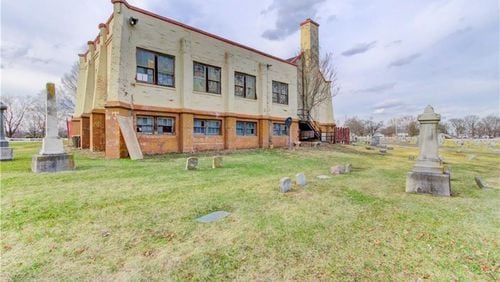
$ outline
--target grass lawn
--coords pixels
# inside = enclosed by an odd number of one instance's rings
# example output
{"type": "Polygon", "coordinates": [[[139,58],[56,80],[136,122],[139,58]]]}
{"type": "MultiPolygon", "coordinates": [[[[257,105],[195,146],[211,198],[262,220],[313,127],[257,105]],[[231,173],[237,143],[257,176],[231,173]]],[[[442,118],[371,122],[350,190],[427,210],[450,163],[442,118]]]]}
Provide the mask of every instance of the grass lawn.
{"type": "Polygon", "coordinates": [[[417,147],[396,147],[383,157],[360,146],[329,146],[305,149],[290,152],[283,150],[259,150],[230,153],[224,156],[224,169],[210,169],[211,156],[200,154],[200,170],[184,171],[186,155],[176,154],[148,158],[142,161],[120,160],[105,160],[87,152],[75,152],[77,171],[52,174],[35,174],[30,172],[31,156],[39,150],[40,143],[15,143],[14,147],[15,161],[1,163],[1,280],[262,280],[418,280],[500,280],[499,219],[500,155],[491,148],[459,150],[451,145],[442,148],[441,153],[451,168],[453,198],[405,194],[405,179],[414,162],[407,159],[409,154],[417,155],[417,147]],[[294,177],[297,172],[304,172],[310,181],[306,189],[295,187],[292,192],[283,195],[278,192],[278,180],[284,176],[294,177]],[[315,176],[328,173],[331,165],[353,163],[353,173],[320,180],[315,176]],[[217,210],[231,211],[230,217],[210,224],[195,222],[195,218],[217,210]],[[474,181],[474,175],[480,175],[495,189],[479,190],[474,181]],[[469,161],[470,154],[477,156],[469,161]]]}

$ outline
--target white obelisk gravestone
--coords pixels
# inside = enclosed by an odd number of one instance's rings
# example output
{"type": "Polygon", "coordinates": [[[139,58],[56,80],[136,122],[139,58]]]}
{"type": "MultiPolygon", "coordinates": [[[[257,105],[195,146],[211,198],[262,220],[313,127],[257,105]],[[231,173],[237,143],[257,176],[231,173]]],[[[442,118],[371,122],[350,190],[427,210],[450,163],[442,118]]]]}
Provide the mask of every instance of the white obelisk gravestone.
{"type": "Polygon", "coordinates": [[[55,87],[54,83],[47,83],[46,88],[47,92],[46,111],[46,121],[45,136],[43,140],[42,148],[39,155],[32,156],[32,172],[54,172],[68,170],[73,170],[75,166],[74,164],[73,155],[67,154],[65,153],[62,140],[58,134],[58,130],[57,109],[55,87]]]}
{"type": "Polygon", "coordinates": [[[419,145],[420,152],[414,167],[407,175],[406,188],[406,192],[415,193],[424,193],[442,196],[451,196],[450,174],[444,172],[442,162],[439,156],[439,148],[437,127],[440,120],[440,115],[435,113],[433,108],[430,105],[425,108],[424,113],[418,116],[418,120],[420,124],[419,145]]]}
{"type": "Polygon", "coordinates": [[[6,140],[5,135],[4,112],[7,108],[7,106],[1,102],[0,103],[0,161],[5,161],[14,159],[13,158],[13,149],[9,147],[9,142],[6,140]]]}

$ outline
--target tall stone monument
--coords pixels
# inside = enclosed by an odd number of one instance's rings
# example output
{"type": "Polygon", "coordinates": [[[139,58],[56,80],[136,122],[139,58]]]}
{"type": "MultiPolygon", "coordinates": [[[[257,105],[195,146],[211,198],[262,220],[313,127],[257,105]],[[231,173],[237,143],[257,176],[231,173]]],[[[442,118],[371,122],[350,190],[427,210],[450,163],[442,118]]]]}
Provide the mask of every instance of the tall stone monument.
{"type": "Polygon", "coordinates": [[[45,136],[43,140],[42,148],[39,154],[32,157],[32,172],[55,172],[69,170],[73,170],[75,167],[73,155],[65,153],[62,140],[58,134],[58,128],[57,111],[56,100],[55,85],[52,83],[47,83],[46,88],[47,95],[46,108],[46,115],[45,136]]]}
{"type": "Polygon", "coordinates": [[[440,115],[435,113],[431,105],[427,106],[422,114],[417,117],[420,124],[419,145],[419,155],[412,171],[408,173],[406,184],[406,192],[415,193],[426,193],[441,196],[451,196],[450,174],[444,172],[444,168],[441,160],[439,156],[439,150],[437,126],[440,120],[440,115]]]}
{"type": "Polygon", "coordinates": [[[9,143],[5,138],[5,127],[4,112],[7,108],[7,107],[4,103],[0,102],[0,161],[5,161],[14,159],[13,158],[13,149],[9,147],[9,143]]]}

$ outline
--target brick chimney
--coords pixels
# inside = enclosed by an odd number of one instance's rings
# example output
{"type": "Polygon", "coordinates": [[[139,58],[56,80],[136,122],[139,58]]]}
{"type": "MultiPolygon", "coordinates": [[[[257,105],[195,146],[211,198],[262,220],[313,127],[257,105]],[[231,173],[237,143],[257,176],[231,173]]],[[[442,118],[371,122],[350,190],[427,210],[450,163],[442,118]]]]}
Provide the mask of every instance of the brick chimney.
{"type": "Polygon", "coordinates": [[[319,24],[309,18],[300,24],[301,30],[301,50],[306,60],[306,64],[310,62],[319,67],[319,39],[318,35],[319,31],[319,24]]]}

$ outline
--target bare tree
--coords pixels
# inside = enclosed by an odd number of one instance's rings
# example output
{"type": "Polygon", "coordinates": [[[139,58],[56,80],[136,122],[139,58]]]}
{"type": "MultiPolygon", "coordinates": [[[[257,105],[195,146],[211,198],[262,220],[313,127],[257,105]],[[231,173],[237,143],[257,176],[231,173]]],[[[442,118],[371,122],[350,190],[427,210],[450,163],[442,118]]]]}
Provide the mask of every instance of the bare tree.
{"type": "Polygon", "coordinates": [[[469,136],[469,137],[474,138],[477,134],[478,124],[480,120],[480,118],[476,115],[469,115],[465,117],[464,116],[464,120],[467,132],[469,136]]]}
{"type": "Polygon", "coordinates": [[[367,134],[372,135],[374,135],[378,130],[382,128],[384,124],[383,123],[382,121],[378,122],[373,121],[373,120],[371,117],[369,120],[365,120],[364,122],[364,126],[367,134]]]}
{"type": "Polygon", "coordinates": [[[326,53],[319,61],[318,58],[307,58],[303,57],[300,62],[301,80],[299,91],[301,91],[301,106],[304,113],[303,114],[308,115],[320,105],[331,100],[331,98],[339,94],[340,88],[338,81],[337,72],[333,63],[333,55],[330,53],[326,53]]]}
{"type": "Polygon", "coordinates": [[[26,116],[26,113],[28,109],[28,105],[30,104],[30,100],[28,96],[16,96],[4,95],[2,98],[3,103],[8,107],[4,114],[6,135],[10,138],[14,136],[18,133],[22,126],[22,124],[26,116]]]}
{"type": "Polygon", "coordinates": [[[489,115],[481,119],[482,135],[486,135],[493,138],[499,136],[500,136],[500,117],[493,115],[489,115]]]}
{"type": "Polygon", "coordinates": [[[344,123],[344,126],[349,128],[350,132],[358,136],[362,136],[365,134],[364,121],[356,117],[351,117],[353,118],[346,119],[344,123]]]}
{"type": "Polygon", "coordinates": [[[418,136],[419,134],[420,126],[419,122],[415,119],[408,123],[407,130],[409,136],[418,136]]]}
{"type": "Polygon", "coordinates": [[[466,126],[465,122],[463,119],[459,118],[454,118],[449,120],[451,126],[456,136],[459,137],[463,136],[465,134],[466,126]]]}

